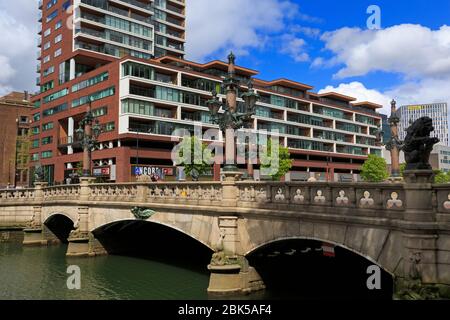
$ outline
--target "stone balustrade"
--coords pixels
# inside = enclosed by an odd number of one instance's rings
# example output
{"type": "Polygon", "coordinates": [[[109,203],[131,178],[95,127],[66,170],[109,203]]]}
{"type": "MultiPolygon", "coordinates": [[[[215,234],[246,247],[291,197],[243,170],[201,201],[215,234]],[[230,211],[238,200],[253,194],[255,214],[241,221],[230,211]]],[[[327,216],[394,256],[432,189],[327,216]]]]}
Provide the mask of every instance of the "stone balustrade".
{"type": "Polygon", "coordinates": [[[89,201],[95,201],[118,202],[133,202],[137,201],[138,185],[140,184],[89,184],[90,192],[89,201]]]}
{"type": "Polygon", "coordinates": [[[55,186],[43,188],[43,195],[44,201],[65,200],[75,200],[79,198],[80,192],[80,186],[78,185],[63,185],[61,186],[55,186]]]}
{"type": "Polygon", "coordinates": [[[35,189],[2,189],[4,190],[0,190],[0,203],[3,202],[23,202],[34,201],[35,199],[35,189]]]}
{"type": "MultiPolygon", "coordinates": [[[[405,184],[379,183],[275,182],[255,182],[239,181],[234,184],[236,191],[235,207],[266,209],[285,211],[302,211],[341,214],[354,214],[355,210],[366,215],[384,217],[401,218],[403,212],[407,211],[408,205],[405,195],[405,184]]],[[[88,201],[96,202],[153,203],[206,206],[222,206],[224,198],[224,186],[222,182],[158,182],[153,183],[93,184],[87,185],[88,201]]],[[[61,185],[32,189],[6,189],[0,190],[0,204],[46,202],[67,200],[72,201],[80,200],[82,185],[61,185]]],[[[432,185],[432,210],[440,215],[445,215],[447,221],[450,213],[450,186],[444,185],[432,185]]]]}

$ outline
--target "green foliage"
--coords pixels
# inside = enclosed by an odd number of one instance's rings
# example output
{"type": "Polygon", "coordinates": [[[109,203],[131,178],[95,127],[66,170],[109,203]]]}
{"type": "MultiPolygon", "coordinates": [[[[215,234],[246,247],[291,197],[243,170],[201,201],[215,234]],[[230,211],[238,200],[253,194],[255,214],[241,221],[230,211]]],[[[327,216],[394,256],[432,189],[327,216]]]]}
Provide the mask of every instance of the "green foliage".
{"type": "Polygon", "coordinates": [[[185,173],[193,178],[193,180],[197,180],[199,176],[208,172],[211,168],[212,158],[214,157],[211,151],[207,149],[207,144],[202,142],[196,137],[185,137],[178,147],[180,147],[177,161],[177,165],[184,166],[185,173]],[[196,151],[201,157],[201,161],[195,161],[195,157],[196,151]],[[184,150],[190,150],[190,155],[189,152],[184,152],[184,150]]]}
{"type": "MultiPolygon", "coordinates": [[[[274,181],[278,181],[289,172],[293,165],[293,161],[290,157],[289,149],[279,144],[279,164],[278,171],[270,176],[274,181]]],[[[261,156],[261,162],[267,164],[261,164],[261,168],[270,169],[272,165],[277,159],[272,159],[272,146],[271,139],[268,139],[267,147],[263,147],[263,152],[261,156]]]]}
{"type": "Polygon", "coordinates": [[[375,155],[369,155],[367,160],[363,165],[361,175],[362,179],[367,182],[382,182],[386,180],[389,176],[385,159],[379,156],[375,155]]]}
{"type": "Polygon", "coordinates": [[[434,172],[435,174],[434,182],[437,184],[443,184],[450,183],[450,174],[445,172],[441,170],[437,170],[434,172]]]}
{"type": "Polygon", "coordinates": [[[406,163],[402,163],[401,165],[400,163],[400,174],[403,178],[404,176],[404,172],[406,168],[406,163]]]}

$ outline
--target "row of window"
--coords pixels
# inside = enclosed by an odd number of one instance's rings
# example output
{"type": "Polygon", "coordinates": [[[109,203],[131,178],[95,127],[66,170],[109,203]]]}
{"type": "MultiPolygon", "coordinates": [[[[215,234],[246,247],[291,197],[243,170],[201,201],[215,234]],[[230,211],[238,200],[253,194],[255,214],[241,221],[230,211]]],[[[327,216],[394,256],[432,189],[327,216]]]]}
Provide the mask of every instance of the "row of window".
{"type": "MultiPolygon", "coordinates": [[[[53,157],[53,152],[51,151],[44,151],[42,152],[41,153],[41,159],[47,159],[53,157]]],[[[39,153],[33,153],[31,157],[31,160],[34,161],[39,161],[39,153]]]]}
{"type": "Polygon", "coordinates": [[[115,86],[99,91],[89,95],[81,97],[81,98],[73,100],[72,103],[72,108],[80,106],[89,102],[90,101],[94,101],[102,99],[107,97],[112,96],[115,94],[115,86]]]}

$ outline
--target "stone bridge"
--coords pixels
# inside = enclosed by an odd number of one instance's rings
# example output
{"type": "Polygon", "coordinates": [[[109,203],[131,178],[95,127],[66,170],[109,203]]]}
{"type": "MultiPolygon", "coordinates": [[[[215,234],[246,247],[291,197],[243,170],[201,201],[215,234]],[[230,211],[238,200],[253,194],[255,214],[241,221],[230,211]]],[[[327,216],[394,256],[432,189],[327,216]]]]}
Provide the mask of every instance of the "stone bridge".
{"type": "Polygon", "coordinates": [[[392,275],[396,280],[419,279],[423,285],[450,285],[450,185],[438,185],[417,181],[413,183],[332,183],[246,182],[229,179],[223,182],[106,184],[93,184],[84,179],[80,185],[72,185],[49,187],[38,183],[34,189],[0,190],[0,227],[23,227],[25,232],[24,244],[47,244],[65,237],[69,243],[67,256],[94,256],[108,252],[96,237],[100,230],[121,222],[143,222],[163,225],[176,230],[200,242],[214,253],[210,264],[211,276],[209,292],[216,293],[247,292],[263,288],[264,284],[256,271],[248,263],[246,257],[257,249],[273,243],[290,239],[310,239],[332,244],[349,250],[373,262],[392,275]],[[51,221],[56,217],[64,217],[69,223],[71,232],[62,236],[55,226],[50,229],[51,221]]]}

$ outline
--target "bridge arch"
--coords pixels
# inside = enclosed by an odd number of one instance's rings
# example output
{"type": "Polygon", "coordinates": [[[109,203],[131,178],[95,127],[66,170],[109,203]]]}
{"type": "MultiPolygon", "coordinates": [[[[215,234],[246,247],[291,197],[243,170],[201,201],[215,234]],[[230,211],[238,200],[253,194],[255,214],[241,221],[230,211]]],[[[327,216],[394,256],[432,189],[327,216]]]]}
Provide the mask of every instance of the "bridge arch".
{"type": "Polygon", "coordinates": [[[97,235],[104,230],[115,225],[120,224],[133,224],[131,223],[155,224],[179,233],[199,243],[213,252],[214,252],[213,244],[212,246],[209,233],[207,237],[203,237],[198,233],[193,233],[189,231],[182,227],[172,223],[155,220],[142,220],[126,218],[112,220],[106,223],[95,226],[90,232],[95,235],[97,235]]]}
{"type": "Polygon", "coordinates": [[[362,253],[357,250],[350,247],[344,244],[336,242],[332,240],[315,237],[299,236],[294,236],[290,237],[280,237],[260,243],[247,251],[244,255],[246,257],[265,247],[267,247],[273,244],[285,241],[294,240],[304,240],[315,241],[319,243],[325,243],[330,244],[336,247],[339,247],[346,250],[351,252],[367,260],[373,264],[376,265],[392,276],[394,279],[396,276],[394,271],[388,269],[377,261],[377,259],[362,253]]]}
{"type": "Polygon", "coordinates": [[[303,299],[319,299],[323,297],[331,298],[358,299],[364,298],[371,299],[392,299],[394,291],[394,283],[396,278],[393,272],[388,270],[375,259],[344,244],[317,237],[290,236],[288,237],[280,237],[260,243],[247,251],[245,255],[251,266],[255,268],[261,277],[269,291],[278,294],[288,294],[288,297],[297,297],[303,299]],[[371,290],[368,285],[369,281],[375,281],[380,286],[379,290],[371,290]],[[330,251],[323,251],[325,247],[335,247],[330,251]],[[375,273],[371,267],[375,265],[379,267],[375,273]],[[372,274],[377,277],[371,279],[372,274]]]}
{"type": "Polygon", "coordinates": [[[47,215],[44,215],[43,220],[43,230],[47,239],[52,240],[57,240],[63,243],[68,243],[69,233],[77,227],[78,219],[76,220],[69,214],[62,212],[53,212],[47,215]]]}

